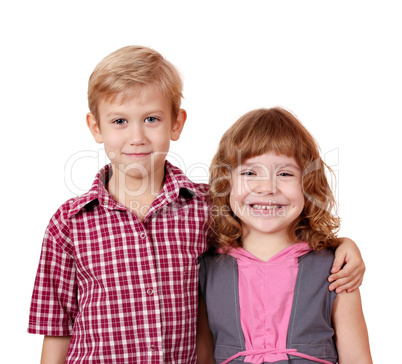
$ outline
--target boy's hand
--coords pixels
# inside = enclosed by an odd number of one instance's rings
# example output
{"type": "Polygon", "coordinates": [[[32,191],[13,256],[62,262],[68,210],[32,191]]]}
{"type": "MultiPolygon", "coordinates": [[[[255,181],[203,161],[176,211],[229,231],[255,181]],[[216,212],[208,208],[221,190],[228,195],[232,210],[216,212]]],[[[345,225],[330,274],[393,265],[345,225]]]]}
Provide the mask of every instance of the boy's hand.
{"type": "Polygon", "coordinates": [[[331,272],[331,274],[328,279],[329,282],[333,282],[329,287],[330,291],[336,290],[336,293],[340,293],[344,291],[351,292],[358,288],[362,283],[365,270],[365,266],[360,251],[355,243],[350,238],[342,238],[342,244],[336,249],[335,258],[331,272]]]}

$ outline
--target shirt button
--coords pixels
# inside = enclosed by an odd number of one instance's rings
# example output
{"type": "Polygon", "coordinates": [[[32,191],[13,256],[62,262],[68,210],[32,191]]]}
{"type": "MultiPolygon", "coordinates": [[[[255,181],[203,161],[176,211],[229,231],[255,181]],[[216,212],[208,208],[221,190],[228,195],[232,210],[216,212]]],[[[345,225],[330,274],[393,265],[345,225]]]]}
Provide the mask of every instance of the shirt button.
{"type": "Polygon", "coordinates": [[[151,345],[150,348],[151,351],[156,351],[157,349],[158,348],[154,345],[151,345]]]}
{"type": "Polygon", "coordinates": [[[153,295],[154,293],[155,292],[151,289],[148,289],[147,292],[148,295],[153,295]]]}
{"type": "Polygon", "coordinates": [[[147,236],[146,235],[145,233],[141,233],[140,236],[141,239],[143,239],[147,236]]]}
{"type": "Polygon", "coordinates": [[[103,203],[103,205],[107,206],[108,204],[109,206],[109,202],[106,200],[104,200],[103,203]]]}

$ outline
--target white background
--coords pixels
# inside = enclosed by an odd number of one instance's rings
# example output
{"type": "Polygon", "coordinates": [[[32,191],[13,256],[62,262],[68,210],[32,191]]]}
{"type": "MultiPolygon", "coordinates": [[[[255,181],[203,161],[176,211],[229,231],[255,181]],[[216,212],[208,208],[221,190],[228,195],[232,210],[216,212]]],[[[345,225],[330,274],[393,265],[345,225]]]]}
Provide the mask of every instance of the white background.
{"type": "Polygon", "coordinates": [[[259,107],[283,106],[293,111],[320,143],[322,151],[338,175],[338,194],[343,225],[341,235],[353,238],[361,249],[368,269],[361,289],[373,356],[375,363],[393,363],[400,344],[401,315],[399,295],[401,243],[401,143],[402,61],[401,46],[402,24],[398,1],[173,1],[39,1],[12,1],[0,11],[1,56],[1,125],[0,142],[2,161],[1,186],[1,342],[0,361],[7,363],[39,363],[42,337],[26,333],[30,300],[43,234],[50,217],[65,199],[90,188],[94,175],[105,160],[85,125],[87,81],[95,65],[109,53],[125,45],[138,44],[149,46],[157,50],[179,68],[185,83],[183,107],[188,111],[188,120],[181,139],[171,147],[181,166],[195,180],[205,180],[205,167],[209,164],[222,133],[244,112],[259,107]]]}

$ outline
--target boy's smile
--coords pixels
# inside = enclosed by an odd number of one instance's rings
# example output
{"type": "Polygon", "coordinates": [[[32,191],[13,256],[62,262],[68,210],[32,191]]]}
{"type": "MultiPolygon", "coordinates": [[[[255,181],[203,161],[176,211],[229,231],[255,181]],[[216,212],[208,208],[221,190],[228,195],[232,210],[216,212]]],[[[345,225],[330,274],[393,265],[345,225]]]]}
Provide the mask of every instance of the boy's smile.
{"type": "Polygon", "coordinates": [[[168,99],[153,85],[147,85],[127,96],[119,94],[112,100],[101,99],[98,105],[99,118],[98,123],[90,112],[87,117],[87,123],[97,143],[103,143],[107,154],[112,163],[114,171],[118,170],[128,177],[127,183],[137,185],[145,180],[149,183],[163,183],[165,158],[170,146],[170,141],[179,139],[186,117],[185,110],[180,110],[177,120],[172,120],[172,108],[168,99]]]}

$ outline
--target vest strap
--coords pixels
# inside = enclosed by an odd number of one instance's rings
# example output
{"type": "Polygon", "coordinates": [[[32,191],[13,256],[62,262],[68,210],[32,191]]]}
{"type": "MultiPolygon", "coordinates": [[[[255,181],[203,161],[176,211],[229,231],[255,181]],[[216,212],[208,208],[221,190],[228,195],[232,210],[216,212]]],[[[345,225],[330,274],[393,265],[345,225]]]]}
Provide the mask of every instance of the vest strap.
{"type": "Polygon", "coordinates": [[[256,355],[269,353],[274,354],[284,354],[296,356],[313,361],[318,363],[327,364],[332,364],[331,362],[321,359],[317,358],[298,352],[297,349],[288,349],[284,348],[284,349],[277,348],[275,349],[260,349],[248,350],[240,352],[234,355],[223,362],[220,364],[227,364],[231,362],[233,360],[241,356],[253,355],[254,354],[256,355]]]}

